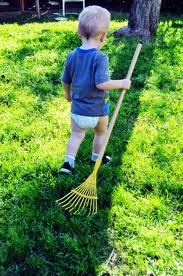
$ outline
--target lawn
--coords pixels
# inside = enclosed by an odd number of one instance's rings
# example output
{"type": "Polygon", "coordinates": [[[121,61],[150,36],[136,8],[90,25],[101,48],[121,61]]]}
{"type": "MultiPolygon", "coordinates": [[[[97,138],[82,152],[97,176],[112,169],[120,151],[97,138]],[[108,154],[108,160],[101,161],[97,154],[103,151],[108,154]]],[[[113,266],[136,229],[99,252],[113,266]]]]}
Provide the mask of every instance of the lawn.
{"type": "MultiPolygon", "coordinates": [[[[84,215],[74,216],[63,210],[54,201],[83,182],[92,172],[92,168],[89,164],[93,133],[89,130],[77,158],[76,175],[63,177],[58,174],[62,164],[70,131],[69,120],[70,104],[64,99],[60,79],[66,57],[69,51],[81,45],[76,33],[77,27],[77,20],[62,22],[0,25],[0,189],[0,275],[151,275],[183,275],[183,160],[182,156],[183,140],[183,27],[183,19],[171,16],[162,18],[155,38],[143,47],[132,78],[132,88],[127,92],[106,151],[113,156],[112,165],[100,168],[97,183],[99,202],[97,216],[89,217],[84,215]],[[112,261],[107,262],[114,248],[112,261]]],[[[135,39],[116,38],[112,35],[112,31],[126,24],[127,20],[118,16],[118,20],[112,20],[110,32],[103,50],[110,57],[110,69],[112,78],[124,78],[126,74],[136,46],[135,39]]],[[[112,114],[119,95],[119,91],[112,91],[110,95],[112,114]]]]}

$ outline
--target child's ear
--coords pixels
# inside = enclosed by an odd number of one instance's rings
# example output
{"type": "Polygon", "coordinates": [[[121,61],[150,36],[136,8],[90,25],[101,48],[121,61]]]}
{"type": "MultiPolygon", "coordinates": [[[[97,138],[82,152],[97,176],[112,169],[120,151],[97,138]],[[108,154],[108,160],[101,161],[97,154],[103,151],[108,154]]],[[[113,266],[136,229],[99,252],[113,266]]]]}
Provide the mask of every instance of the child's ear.
{"type": "Polygon", "coordinates": [[[106,33],[102,33],[100,36],[100,42],[104,42],[104,41],[106,37],[106,33]]]}

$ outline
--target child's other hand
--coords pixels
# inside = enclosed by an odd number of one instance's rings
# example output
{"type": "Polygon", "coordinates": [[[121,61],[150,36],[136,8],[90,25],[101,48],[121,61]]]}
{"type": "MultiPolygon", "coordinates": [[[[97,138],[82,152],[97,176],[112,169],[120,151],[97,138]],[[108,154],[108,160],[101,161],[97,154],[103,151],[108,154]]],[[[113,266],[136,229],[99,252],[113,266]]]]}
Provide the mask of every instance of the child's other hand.
{"type": "Polygon", "coordinates": [[[123,79],[122,82],[122,89],[127,90],[129,90],[131,85],[131,80],[127,79],[123,79]]]}

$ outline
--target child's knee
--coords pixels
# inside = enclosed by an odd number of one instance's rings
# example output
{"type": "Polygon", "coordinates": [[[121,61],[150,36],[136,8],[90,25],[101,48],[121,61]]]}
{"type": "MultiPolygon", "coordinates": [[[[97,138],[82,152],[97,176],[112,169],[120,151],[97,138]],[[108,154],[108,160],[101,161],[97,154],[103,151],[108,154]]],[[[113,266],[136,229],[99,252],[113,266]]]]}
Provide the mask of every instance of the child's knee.
{"type": "Polygon", "coordinates": [[[72,131],[72,136],[73,136],[82,141],[85,137],[85,131],[80,131],[82,132],[78,131],[72,131]]]}
{"type": "Polygon", "coordinates": [[[108,116],[102,116],[98,118],[100,119],[99,120],[97,125],[95,129],[93,130],[95,130],[95,134],[102,135],[104,135],[106,133],[108,124],[108,116]]]}
{"type": "Polygon", "coordinates": [[[105,136],[106,132],[107,131],[95,131],[95,137],[101,137],[105,136]]]}

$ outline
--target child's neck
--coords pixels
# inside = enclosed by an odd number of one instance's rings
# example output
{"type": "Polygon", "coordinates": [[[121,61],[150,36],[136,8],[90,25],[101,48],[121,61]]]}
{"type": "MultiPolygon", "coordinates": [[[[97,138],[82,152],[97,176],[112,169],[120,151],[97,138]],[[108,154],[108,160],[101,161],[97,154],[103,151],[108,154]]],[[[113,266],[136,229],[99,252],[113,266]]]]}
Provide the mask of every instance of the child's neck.
{"type": "Polygon", "coordinates": [[[83,49],[87,50],[88,49],[96,48],[99,49],[100,47],[100,42],[96,40],[92,39],[91,38],[87,40],[88,39],[82,38],[82,44],[80,48],[83,49]]]}

